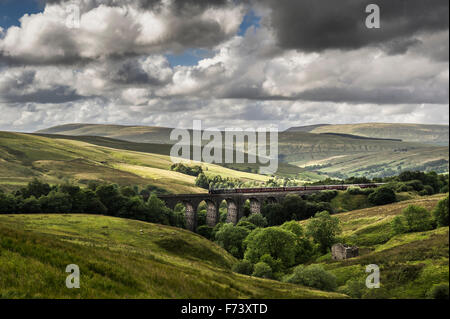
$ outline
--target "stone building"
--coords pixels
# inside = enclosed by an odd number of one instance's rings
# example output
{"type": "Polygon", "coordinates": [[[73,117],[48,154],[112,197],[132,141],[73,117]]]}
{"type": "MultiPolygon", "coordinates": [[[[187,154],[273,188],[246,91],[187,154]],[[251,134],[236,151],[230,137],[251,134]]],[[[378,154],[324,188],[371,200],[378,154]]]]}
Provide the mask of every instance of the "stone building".
{"type": "Polygon", "coordinates": [[[357,247],[350,247],[350,246],[339,243],[332,246],[332,259],[335,260],[343,260],[356,257],[359,256],[359,248],[357,247]]]}

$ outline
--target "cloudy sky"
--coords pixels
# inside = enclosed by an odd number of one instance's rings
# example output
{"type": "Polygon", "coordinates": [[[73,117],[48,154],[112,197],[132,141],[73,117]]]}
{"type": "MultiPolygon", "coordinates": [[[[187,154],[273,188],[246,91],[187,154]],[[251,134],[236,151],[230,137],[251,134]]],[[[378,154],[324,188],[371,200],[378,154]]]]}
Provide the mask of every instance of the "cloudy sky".
{"type": "Polygon", "coordinates": [[[204,120],[204,126],[225,126],[258,127],[276,124],[282,130],[294,126],[328,123],[391,122],[449,124],[449,0],[443,0],[132,0],[0,0],[0,130],[31,131],[51,126],[69,123],[107,123],[177,127],[192,127],[192,120],[204,120]],[[366,5],[376,3],[381,9],[381,29],[366,28],[366,5]]]}

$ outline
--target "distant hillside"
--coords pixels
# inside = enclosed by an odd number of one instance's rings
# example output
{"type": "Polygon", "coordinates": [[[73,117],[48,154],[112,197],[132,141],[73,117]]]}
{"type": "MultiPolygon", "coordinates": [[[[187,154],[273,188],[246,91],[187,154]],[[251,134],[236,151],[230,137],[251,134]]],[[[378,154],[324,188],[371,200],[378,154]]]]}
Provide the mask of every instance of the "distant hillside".
{"type": "Polygon", "coordinates": [[[295,127],[289,128],[289,129],[284,132],[311,132],[316,129],[322,127],[330,125],[331,124],[316,124],[318,125],[314,125],[295,127]]]}
{"type": "MultiPolygon", "coordinates": [[[[319,125],[310,130],[311,133],[333,133],[357,135],[371,138],[398,139],[408,142],[414,142],[432,144],[444,146],[449,146],[449,125],[433,125],[411,124],[370,123],[365,124],[333,125],[319,125]]],[[[299,129],[293,128],[288,131],[298,131],[299,129]]]]}
{"type": "Polygon", "coordinates": [[[57,126],[35,132],[41,134],[55,134],[71,136],[95,136],[106,137],[140,143],[169,144],[174,144],[170,140],[170,133],[172,129],[160,127],[134,126],[112,125],[82,124],[69,124],[65,125],[57,126]]]}
{"type": "MultiPolygon", "coordinates": [[[[279,147],[280,169],[278,174],[284,176],[306,176],[303,170],[296,169],[293,165],[307,169],[312,175],[314,171],[335,177],[363,176],[367,175],[371,177],[395,175],[404,170],[434,170],[438,172],[448,172],[448,146],[442,146],[430,145],[431,141],[439,141],[444,144],[446,128],[448,142],[448,126],[428,125],[398,125],[398,132],[392,129],[393,124],[330,125],[326,124],[293,129],[279,133],[279,147]],[[363,135],[361,131],[363,127],[370,128],[376,133],[363,135]],[[422,142],[407,142],[408,139],[419,140],[420,132],[428,132],[423,135],[422,142]],[[385,130],[389,132],[389,126],[393,134],[374,134],[385,130]],[[331,132],[334,127],[340,128],[335,132],[331,132]]],[[[163,128],[132,126],[71,124],[40,131],[40,134],[59,134],[66,135],[70,139],[75,139],[70,134],[86,140],[88,135],[122,140],[140,144],[129,145],[122,143],[118,148],[132,150],[147,148],[159,149],[158,153],[167,155],[168,145],[174,142],[170,140],[170,128],[163,128]]],[[[227,167],[244,171],[256,171],[252,165],[232,164],[227,167]]],[[[109,145],[107,140],[97,141],[93,144],[114,147],[109,145]]],[[[321,178],[316,175],[310,177],[314,179],[321,178]]]]}
{"type": "Polygon", "coordinates": [[[235,274],[230,270],[236,260],[222,248],[200,236],[181,229],[123,219],[99,216],[79,215],[0,215],[0,298],[84,298],[136,298],[173,299],[224,298],[230,299],[267,298],[345,298],[345,295],[320,291],[300,286],[235,274]],[[64,284],[67,276],[65,269],[68,264],[77,264],[80,268],[82,289],[67,289],[64,284]]]}

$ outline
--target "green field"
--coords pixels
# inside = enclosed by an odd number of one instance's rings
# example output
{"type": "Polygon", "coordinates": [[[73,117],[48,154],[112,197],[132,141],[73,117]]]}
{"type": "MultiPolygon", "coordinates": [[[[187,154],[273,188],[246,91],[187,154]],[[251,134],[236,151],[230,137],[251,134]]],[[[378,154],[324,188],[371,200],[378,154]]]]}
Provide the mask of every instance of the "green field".
{"type": "Polygon", "coordinates": [[[81,215],[0,215],[0,298],[187,298],[191,299],[212,298],[345,298],[345,295],[314,290],[300,286],[239,275],[231,272],[231,266],[237,261],[220,247],[198,235],[184,230],[158,225],[122,219],[99,216],[81,215]],[[81,268],[80,289],[67,289],[65,285],[66,276],[65,269],[68,264],[76,264],[81,268]]]}
{"type": "Polygon", "coordinates": [[[332,261],[330,254],[323,256],[316,261],[336,276],[340,287],[338,291],[345,292],[349,285],[360,286],[364,298],[426,298],[428,292],[434,284],[448,283],[449,273],[449,228],[445,227],[436,229],[432,231],[395,235],[391,227],[391,222],[395,216],[401,214],[404,209],[410,205],[417,205],[432,210],[440,200],[448,195],[435,195],[384,206],[363,209],[335,215],[339,218],[343,232],[339,241],[347,244],[359,246],[360,252],[359,257],[343,261],[332,261]],[[364,288],[365,278],[369,275],[365,271],[366,265],[375,264],[380,267],[381,283],[381,288],[370,290],[364,288]]]}

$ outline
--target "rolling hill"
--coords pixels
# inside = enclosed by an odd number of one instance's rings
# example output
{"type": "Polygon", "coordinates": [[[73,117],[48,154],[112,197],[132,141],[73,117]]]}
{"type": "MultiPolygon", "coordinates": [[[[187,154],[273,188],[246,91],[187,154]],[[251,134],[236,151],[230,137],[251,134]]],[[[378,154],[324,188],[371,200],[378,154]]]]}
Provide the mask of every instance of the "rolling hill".
{"type": "Polygon", "coordinates": [[[170,140],[170,133],[173,129],[161,127],[133,126],[113,125],[84,124],[69,124],[65,125],[57,126],[35,132],[38,134],[53,134],[71,136],[97,136],[139,143],[162,144],[174,144],[174,142],[170,140]]]}
{"type": "Polygon", "coordinates": [[[0,215],[0,298],[61,298],[65,299],[80,298],[147,298],[156,299],[175,298],[198,299],[273,298],[294,299],[307,298],[346,298],[342,294],[318,291],[300,286],[244,276],[231,272],[231,267],[237,260],[220,247],[198,235],[181,229],[129,220],[99,216],[75,215],[0,215]],[[65,282],[67,274],[65,270],[68,264],[77,264],[80,269],[80,289],[66,289],[65,282]]]}
{"type": "Polygon", "coordinates": [[[414,142],[431,144],[445,146],[449,145],[449,125],[434,125],[412,124],[371,123],[365,123],[363,124],[333,125],[323,125],[299,127],[289,129],[288,132],[306,131],[306,132],[319,134],[326,133],[348,134],[371,138],[398,139],[408,142],[414,142]]]}
{"type": "MultiPolygon", "coordinates": [[[[4,132],[0,132],[0,188],[7,190],[15,189],[28,183],[32,178],[36,177],[52,184],[67,182],[84,185],[94,180],[115,183],[120,185],[143,186],[152,185],[173,193],[199,193],[206,191],[195,186],[195,177],[171,171],[169,167],[173,164],[169,156],[152,153],[135,151],[96,145],[81,141],[67,139],[49,138],[27,134],[4,132]]],[[[216,165],[196,163],[203,166],[206,174],[211,176],[220,175],[224,177],[238,178],[244,181],[267,181],[269,177],[250,173],[240,172],[216,165]]]]}
{"type": "MultiPolygon", "coordinates": [[[[353,176],[367,176],[371,177],[395,175],[404,170],[434,170],[440,173],[448,172],[448,146],[440,146],[425,144],[429,142],[444,144],[446,139],[448,144],[448,126],[439,126],[399,124],[397,131],[394,124],[362,124],[358,125],[341,126],[319,125],[292,129],[279,134],[279,158],[281,163],[278,175],[292,177],[299,177],[305,179],[321,179],[314,172],[339,178],[345,178],[353,176]],[[373,128],[366,135],[362,134],[364,129],[373,128]],[[376,132],[389,132],[381,136],[377,136],[376,132]],[[401,141],[404,137],[409,137],[411,142],[401,141]],[[334,126],[339,129],[333,130],[334,126]]],[[[104,138],[101,142],[97,140],[94,144],[106,144],[104,137],[142,144],[138,146],[128,146],[124,143],[117,147],[126,149],[139,147],[152,148],[156,152],[167,155],[169,149],[168,145],[173,143],[170,139],[170,129],[150,127],[82,124],[70,124],[42,130],[37,133],[49,137],[56,134],[60,138],[65,135],[69,139],[91,138],[95,136],[104,138]]],[[[234,164],[227,167],[243,171],[256,171],[256,168],[248,164],[234,164]]]]}

